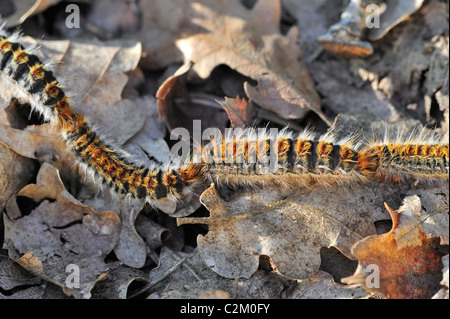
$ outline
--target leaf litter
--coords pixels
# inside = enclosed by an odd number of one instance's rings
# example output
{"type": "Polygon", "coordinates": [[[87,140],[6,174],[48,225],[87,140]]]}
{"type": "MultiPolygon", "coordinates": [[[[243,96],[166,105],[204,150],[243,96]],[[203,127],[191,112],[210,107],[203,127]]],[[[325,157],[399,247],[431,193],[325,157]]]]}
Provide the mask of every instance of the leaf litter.
{"type": "MultiPolygon", "coordinates": [[[[226,196],[214,186],[197,190],[195,196],[183,206],[159,202],[157,215],[139,201],[119,202],[105,190],[97,190],[71,166],[71,155],[57,136],[58,132],[47,124],[33,123],[19,114],[14,91],[5,89],[0,96],[0,203],[4,210],[5,238],[0,240],[10,259],[31,272],[24,276],[36,285],[30,288],[21,288],[19,277],[11,277],[1,282],[3,291],[10,291],[13,298],[45,298],[58,296],[51,283],[75,298],[127,298],[149,285],[141,295],[164,298],[310,298],[367,298],[364,286],[343,285],[338,279],[353,272],[356,278],[367,261],[357,256],[373,250],[356,249],[368,238],[378,239],[377,224],[390,218],[384,204],[400,208],[406,197],[418,195],[425,211],[402,209],[403,223],[396,230],[396,235],[402,230],[418,244],[411,248],[407,239],[402,249],[417,249],[422,255],[427,247],[441,248],[448,244],[448,213],[442,213],[442,207],[448,207],[448,188],[410,189],[392,185],[368,185],[346,192],[330,189],[305,190],[255,189],[228,190],[226,196]],[[80,289],[66,288],[64,266],[73,262],[87,272],[80,289]],[[106,223],[110,231],[103,240],[92,239],[106,223]],[[346,260],[340,267],[326,265],[325,255],[328,250],[328,260],[346,260]],[[48,232],[36,233],[36,229],[44,229],[48,232]],[[280,237],[287,233],[291,241],[280,237]],[[355,272],[354,262],[361,264],[355,272]]],[[[104,41],[79,39],[67,29],[55,26],[63,35],[62,40],[42,40],[37,54],[43,59],[54,57],[59,62],[55,70],[78,111],[88,116],[103,135],[143,162],[150,158],[168,162],[169,146],[168,129],[192,126],[192,119],[201,118],[205,127],[266,125],[265,120],[297,129],[310,122],[322,131],[333,123],[345,134],[357,128],[367,133],[382,122],[403,120],[437,126],[442,134],[448,136],[448,79],[442,66],[448,64],[448,27],[442,26],[449,4],[431,0],[399,26],[396,21],[374,46],[376,54],[366,59],[340,59],[326,53],[317,54],[316,38],[339,19],[339,4],[327,5],[323,2],[259,1],[253,4],[235,1],[172,1],[142,2],[142,25],[133,5],[118,4],[122,13],[118,19],[116,13],[103,9],[110,1],[97,1],[78,33],[97,36],[104,41]],[[167,95],[155,100],[158,88],[167,95]]],[[[448,254],[441,265],[430,267],[430,288],[380,293],[387,297],[448,296],[448,254]]],[[[393,230],[384,235],[390,238],[387,246],[396,240],[393,230]]],[[[401,256],[393,250],[385,258],[401,256]]],[[[2,263],[2,269],[12,264],[2,263]]]]}

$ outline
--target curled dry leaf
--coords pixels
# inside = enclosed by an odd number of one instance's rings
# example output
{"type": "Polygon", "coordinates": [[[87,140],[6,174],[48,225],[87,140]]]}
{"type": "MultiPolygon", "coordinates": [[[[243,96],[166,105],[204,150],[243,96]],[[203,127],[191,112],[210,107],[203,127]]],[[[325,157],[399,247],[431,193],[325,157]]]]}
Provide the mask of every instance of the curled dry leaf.
{"type": "Polygon", "coordinates": [[[112,251],[118,240],[120,228],[120,219],[115,213],[106,211],[97,212],[90,207],[81,205],[71,199],[72,197],[65,189],[59,177],[57,170],[48,164],[44,164],[41,168],[37,177],[37,184],[30,184],[23,188],[17,195],[8,201],[4,215],[5,235],[5,243],[12,259],[31,272],[62,287],[66,294],[79,298],[86,298],[90,297],[90,291],[96,282],[101,279],[114,264],[105,264],[104,260],[106,255],[112,251]],[[68,287],[66,279],[68,275],[66,267],[72,263],[79,270],[80,280],[80,287],[68,287]]]}
{"type": "Polygon", "coordinates": [[[171,236],[171,231],[150,219],[146,217],[142,214],[137,216],[135,224],[136,229],[139,235],[142,237],[146,244],[147,248],[147,254],[155,263],[159,263],[157,254],[155,249],[162,247],[164,242],[171,236]]]}
{"type": "Polygon", "coordinates": [[[183,83],[181,82],[181,78],[190,70],[192,66],[192,62],[189,61],[177,69],[174,74],[168,77],[158,89],[156,95],[158,106],[158,113],[160,117],[164,117],[167,125],[170,130],[172,130],[177,127],[179,127],[178,123],[172,121],[177,120],[176,112],[177,112],[173,99],[178,96],[189,102],[190,100],[187,90],[183,83]]]}
{"type": "Polygon", "coordinates": [[[439,252],[439,237],[430,237],[421,229],[421,225],[425,220],[421,213],[421,203],[418,197],[408,197],[398,211],[394,211],[386,205],[391,217],[393,225],[391,231],[385,234],[366,237],[352,247],[352,254],[360,261],[356,271],[352,276],[341,279],[344,284],[361,284],[369,291],[377,293],[392,299],[430,298],[437,292],[442,276],[442,257],[439,252]]]}
{"type": "Polygon", "coordinates": [[[245,129],[248,125],[252,123],[255,117],[255,109],[254,105],[243,98],[238,97],[236,98],[231,98],[225,97],[225,100],[223,102],[219,102],[226,111],[231,122],[232,127],[235,129],[240,128],[245,129]]]}
{"type": "Polygon", "coordinates": [[[346,7],[344,8],[339,21],[330,27],[326,33],[318,37],[317,41],[322,45],[324,49],[337,55],[349,58],[364,58],[373,54],[373,48],[370,43],[362,39],[362,35],[366,24],[364,22],[364,12],[361,7],[360,1],[349,1],[346,7]]]}
{"type": "MultiPolygon", "coordinates": [[[[159,88],[156,94],[158,101],[158,112],[160,117],[164,117],[167,126],[170,131],[181,128],[183,130],[187,129],[191,137],[196,135],[194,121],[205,127],[213,127],[224,128],[227,123],[228,119],[227,115],[221,109],[217,101],[219,97],[211,94],[198,93],[200,94],[193,93],[189,94],[183,81],[192,66],[192,62],[187,62],[176,70],[173,75],[169,76],[159,88]]],[[[176,135],[170,138],[178,138],[176,135]]]]}
{"type": "MultiPolygon", "coordinates": [[[[50,6],[56,4],[62,0],[18,0],[10,2],[11,8],[1,8],[7,12],[6,19],[9,27],[16,26],[23,23],[26,19],[41,12],[45,10],[50,6]]],[[[8,2],[4,5],[8,6],[8,2]]]]}
{"type": "MultiPolygon", "coordinates": [[[[364,237],[375,233],[374,221],[385,218],[385,214],[381,210],[383,199],[399,191],[396,186],[367,183],[353,187],[351,191],[338,187],[304,189],[300,192],[284,188],[268,187],[261,189],[251,189],[232,192],[224,199],[217,192],[216,187],[212,186],[201,195],[200,199],[212,216],[204,218],[178,218],[178,225],[193,223],[207,224],[209,228],[208,234],[197,238],[199,252],[209,267],[222,276],[229,278],[242,277],[249,278],[257,269],[260,256],[265,255],[270,257],[280,273],[289,277],[299,279],[307,278],[319,269],[320,263],[320,247],[335,247],[348,257],[354,259],[350,251],[352,245],[364,237]]],[[[399,197],[396,201],[401,202],[399,197]]]]}
{"type": "Polygon", "coordinates": [[[263,108],[272,111],[286,119],[296,119],[303,118],[308,111],[312,111],[319,115],[327,124],[331,124],[320,110],[319,98],[307,69],[301,60],[301,50],[297,43],[298,39],[298,29],[293,26],[285,37],[279,33],[279,26],[281,6],[279,1],[265,0],[259,0],[251,10],[246,9],[239,1],[219,1],[206,0],[191,4],[190,13],[193,22],[204,29],[202,33],[197,33],[177,41],[177,45],[184,55],[186,61],[191,61],[195,63],[193,68],[201,78],[207,78],[215,67],[221,64],[225,64],[240,73],[257,81],[258,85],[254,87],[247,82],[243,83],[247,96],[253,101],[263,108]]]}
{"type": "Polygon", "coordinates": [[[318,36],[326,33],[328,28],[332,22],[339,20],[339,17],[342,10],[342,2],[332,2],[325,0],[306,1],[288,0],[282,0],[283,7],[289,12],[289,16],[295,17],[296,25],[300,31],[299,34],[299,42],[302,49],[302,53],[306,59],[310,59],[320,47],[316,40],[318,36]]]}

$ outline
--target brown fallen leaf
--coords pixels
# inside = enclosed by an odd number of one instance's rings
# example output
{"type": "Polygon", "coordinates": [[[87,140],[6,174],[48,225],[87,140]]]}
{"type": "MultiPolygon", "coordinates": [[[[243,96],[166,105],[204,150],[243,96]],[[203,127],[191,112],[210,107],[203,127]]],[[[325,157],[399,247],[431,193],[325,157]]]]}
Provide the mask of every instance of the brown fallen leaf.
{"type": "Polygon", "coordinates": [[[2,211],[8,199],[19,191],[24,186],[33,180],[35,173],[37,169],[32,160],[21,156],[8,147],[0,142],[0,209],[2,211]]]}
{"type": "Polygon", "coordinates": [[[191,61],[195,63],[193,68],[201,78],[206,79],[215,67],[221,64],[225,64],[240,73],[257,81],[258,85],[254,87],[247,82],[243,84],[247,96],[261,107],[276,113],[286,119],[296,119],[303,118],[308,111],[314,111],[327,125],[332,125],[320,110],[320,102],[307,69],[301,60],[301,50],[297,43],[298,39],[298,31],[296,27],[291,28],[286,36],[279,34],[280,9],[280,1],[261,0],[250,10],[246,9],[239,1],[218,1],[206,0],[191,4],[190,13],[193,22],[204,29],[204,32],[197,33],[177,41],[177,46],[183,53],[186,61],[191,61]]]}
{"type": "Polygon", "coordinates": [[[398,211],[394,211],[385,205],[391,216],[393,226],[389,233],[367,237],[355,244],[352,248],[352,252],[359,262],[358,268],[353,275],[342,279],[343,284],[361,284],[369,291],[377,293],[391,299],[415,299],[430,298],[437,292],[442,276],[442,256],[439,251],[439,237],[428,237],[421,229],[421,225],[424,220],[425,216],[417,215],[417,211],[421,212],[421,204],[417,197],[408,197],[398,211]]]}
{"type": "Polygon", "coordinates": [[[177,128],[187,129],[191,137],[201,135],[202,129],[197,133],[198,125],[197,127],[194,121],[202,127],[215,127],[222,129],[226,126],[228,119],[227,115],[220,106],[217,101],[219,97],[211,94],[203,93],[189,93],[186,88],[185,79],[193,64],[190,61],[181,66],[170,76],[166,79],[158,89],[156,96],[158,103],[158,112],[159,116],[164,118],[167,128],[171,131],[177,128]]]}
{"type": "MultiPolygon", "coordinates": [[[[338,187],[293,190],[273,187],[240,189],[221,196],[217,192],[216,186],[212,186],[201,195],[200,200],[210,212],[210,217],[196,218],[177,218],[178,225],[194,223],[206,224],[210,227],[208,234],[197,238],[199,252],[209,267],[222,276],[229,278],[241,277],[248,278],[257,270],[261,254],[269,256],[281,274],[292,278],[301,279],[307,278],[320,268],[320,247],[335,247],[349,258],[354,259],[350,251],[352,245],[363,238],[375,233],[374,221],[384,219],[385,213],[381,210],[383,198],[387,199],[393,194],[400,193],[400,186],[372,183],[363,183],[350,190],[338,187]]],[[[394,201],[400,203],[400,197],[394,201]]]]}
{"type": "Polygon", "coordinates": [[[244,129],[253,122],[255,115],[255,108],[253,104],[245,99],[239,97],[235,98],[231,98],[225,97],[225,99],[223,102],[219,102],[226,111],[231,122],[232,127],[235,129],[240,128],[244,129]]]}
{"type": "Polygon", "coordinates": [[[55,132],[53,127],[49,124],[47,124],[36,126],[29,126],[24,130],[16,129],[6,126],[0,124],[0,142],[10,147],[18,154],[24,157],[37,160],[41,163],[46,162],[50,164],[59,170],[67,170],[68,175],[70,175],[71,168],[75,160],[75,156],[68,151],[66,143],[59,137],[59,132],[55,132]]]}
{"type": "Polygon", "coordinates": [[[441,245],[448,245],[449,239],[448,206],[441,205],[440,207],[436,207],[434,211],[430,213],[423,212],[422,202],[421,198],[417,196],[409,196],[404,199],[402,207],[400,208],[399,223],[403,226],[397,228],[393,231],[395,240],[397,244],[398,249],[409,246],[421,246],[421,238],[420,233],[422,232],[429,238],[436,237],[440,237],[441,241],[441,245]]]}
{"type": "Polygon", "coordinates": [[[192,62],[189,61],[178,68],[173,75],[169,76],[162,84],[158,89],[156,95],[158,106],[158,111],[159,117],[164,118],[167,126],[171,130],[177,127],[180,127],[179,123],[175,122],[178,118],[176,115],[177,111],[173,99],[177,96],[183,98],[186,102],[190,102],[190,98],[184,83],[181,82],[181,79],[185,76],[192,66],[192,62]]]}
{"type": "MultiPolygon", "coordinates": [[[[56,4],[62,0],[17,0],[10,3],[12,8],[1,8],[8,11],[5,12],[8,13],[6,17],[2,17],[2,19],[6,18],[9,28],[23,23],[26,19],[41,12],[45,10],[50,6],[56,4]]],[[[5,4],[8,5],[8,3],[5,4]]]]}
{"type": "Polygon", "coordinates": [[[62,67],[58,68],[56,74],[59,78],[64,79],[63,83],[66,93],[70,96],[74,96],[74,102],[73,107],[76,111],[86,115],[89,120],[98,125],[98,130],[120,145],[137,133],[143,127],[146,117],[144,108],[133,101],[122,98],[122,92],[128,80],[126,72],[135,69],[140,58],[141,50],[140,44],[133,41],[119,41],[101,42],[71,42],[61,59],[62,67]]]}
{"type": "Polygon", "coordinates": [[[81,205],[71,199],[72,197],[64,188],[56,169],[47,164],[43,164],[37,177],[37,184],[30,184],[25,187],[14,197],[8,201],[4,215],[5,235],[5,241],[10,257],[27,270],[63,288],[64,292],[77,298],[89,298],[90,291],[97,281],[103,277],[111,267],[118,266],[114,264],[106,264],[104,260],[107,254],[111,252],[117,243],[120,229],[120,219],[116,213],[106,211],[97,212],[90,207],[81,205]],[[67,265],[73,265],[79,269],[79,286],[73,286],[66,281],[70,273],[67,269],[67,265]]]}

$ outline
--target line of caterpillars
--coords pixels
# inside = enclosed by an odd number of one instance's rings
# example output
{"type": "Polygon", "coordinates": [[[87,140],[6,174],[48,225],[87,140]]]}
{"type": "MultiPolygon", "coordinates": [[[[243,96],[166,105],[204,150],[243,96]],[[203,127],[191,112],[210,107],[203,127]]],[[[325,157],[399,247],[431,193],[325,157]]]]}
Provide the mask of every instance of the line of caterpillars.
{"type": "Polygon", "coordinates": [[[149,202],[156,199],[167,197],[177,199],[186,187],[200,179],[199,168],[193,165],[179,169],[139,166],[130,161],[106,143],[89,127],[83,115],[76,113],[70,106],[70,102],[51,71],[32,52],[28,51],[19,43],[14,41],[17,35],[10,38],[0,33],[0,71],[14,81],[33,98],[32,107],[45,116],[47,120],[54,121],[62,128],[63,135],[81,163],[85,164],[109,187],[114,189],[118,192],[145,199],[149,202]]]}
{"type": "Polygon", "coordinates": [[[442,142],[430,131],[413,132],[408,135],[404,134],[392,139],[378,142],[374,141],[367,145],[362,144],[359,137],[355,135],[341,139],[336,139],[336,132],[331,131],[319,137],[315,137],[313,131],[307,130],[297,135],[284,130],[274,136],[257,137],[251,129],[246,131],[234,138],[229,138],[213,145],[207,153],[203,155],[205,173],[213,180],[242,184],[260,182],[264,184],[270,177],[277,178],[281,184],[305,186],[320,183],[328,184],[343,183],[348,183],[370,179],[387,180],[395,182],[409,178],[425,180],[448,180],[449,172],[448,160],[449,156],[449,147],[448,142],[442,142]],[[214,154],[214,149],[220,149],[220,157],[214,154]],[[270,154],[274,155],[269,162],[270,154]]]}
{"type": "Polygon", "coordinates": [[[62,128],[63,135],[79,160],[107,185],[118,192],[145,199],[149,203],[162,198],[181,200],[192,184],[205,180],[209,180],[234,184],[250,184],[255,182],[279,179],[297,184],[322,182],[331,183],[345,179],[363,179],[393,177],[395,181],[404,176],[431,179],[448,179],[449,173],[448,161],[449,157],[449,142],[441,142],[427,135],[417,134],[405,140],[379,142],[363,147],[355,145],[355,139],[350,138],[343,141],[333,141],[332,134],[315,139],[309,130],[295,137],[284,130],[275,136],[249,137],[245,134],[230,143],[223,141],[213,146],[222,150],[222,154],[226,154],[226,149],[230,146],[233,158],[244,158],[244,162],[232,161],[226,156],[211,158],[206,156],[197,164],[191,162],[182,166],[163,167],[156,165],[145,167],[135,164],[100,138],[89,126],[82,115],[75,112],[70,106],[70,102],[51,71],[31,51],[27,51],[17,40],[17,36],[8,37],[0,31],[0,71],[15,82],[32,97],[32,106],[49,120],[54,121],[62,128]],[[260,160],[271,154],[276,156],[276,165],[274,169],[268,169],[267,164],[262,164],[260,160]],[[249,160],[250,154],[258,154],[255,164],[249,160]]]}

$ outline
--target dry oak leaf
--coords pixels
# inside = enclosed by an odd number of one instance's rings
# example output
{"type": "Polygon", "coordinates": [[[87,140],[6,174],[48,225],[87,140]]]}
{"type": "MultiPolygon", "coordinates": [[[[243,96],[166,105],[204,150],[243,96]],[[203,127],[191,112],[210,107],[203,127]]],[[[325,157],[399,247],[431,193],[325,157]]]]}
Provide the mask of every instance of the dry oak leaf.
{"type": "Polygon", "coordinates": [[[358,267],[353,275],[342,279],[343,284],[362,284],[369,292],[374,292],[390,299],[417,299],[430,298],[437,292],[442,276],[442,255],[438,252],[440,237],[428,237],[426,233],[421,230],[421,225],[425,218],[416,215],[414,211],[420,210],[421,204],[416,196],[405,197],[405,202],[396,212],[385,205],[391,216],[393,225],[391,231],[385,234],[366,237],[352,247],[352,252],[359,262],[358,267]]]}
{"type": "Polygon", "coordinates": [[[308,71],[306,67],[301,60],[301,47],[297,44],[299,30],[295,27],[291,28],[286,36],[280,34],[280,22],[281,6],[279,0],[259,0],[251,10],[246,9],[239,0],[226,1],[204,0],[191,4],[191,21],[204,29],[204,33],[197,33],[182,39],[177,40],[176,45],[183,52],[185,61],[194,61],[193,68],[201,78],[207,78],[215,67],[221,64],[225,64],[240,73],[257,81],[259,85],[255,87],[246,82],[244,88],[248,97],[264,109],[271,111],[286,119],[296,119],[303,118],[308,111],[315,111],[327,124],[332,125],[320,110],[320,100],[308,71]]]}
{"type": "Polygon", "coordinates": [[[279,298],[283,293],[296,284],[296,281],[285,277],[276,271],[268,272],[259,270],[248,279],[225,278],[218,275],[205,265],[197,249],[189,253],[181,252],[176,252],[164,246],[161,249],[159,266],[155,268],[150,272],[149,277],[150,281],[155,283],[152,287],[153,294],[157,294],[161,299],[190,299],[197,298],[216,289],[223,291],[230,297],[240,299],[268,299],[279,298]]]}
{"type": "Polygon", "coordinates": [[[0,142],[0,211],[2,211],[8,199],[20,190],[24,186],[32,180],[33,180],[35,175],[34,164],[32,160],[21,156],[9,147],[0,142]]]}
{"type": "Polygon", "coordinates": [[[34,126],[29,126],[23,130],[13,128],[0,124],[0,143],[4,143],[18,154],[24,157],[37,160],[41,163],[46,162],[50,164],[59,170],[67,170],[70,175],[71,168],[75,160],[75,156],[69,151],[68,151],[66,142],[59,137],[59,132],[55,132],[53,124],[46,124],[34,126]]]}
{"type": "Polygon", "coordinates": [[[244,98],[237,97],[235,98],[231,98],[225,97],[224,102],[219,102],[225,110],[230,120],[231,124],[234,129],[240,128],[245,129],[247,125],[251,124],[255,116],[255,109],[253,103],[249,102],[244,98]]]}
{"type": "Polygon", "coordinates": [[[30,184],[25,187],[14,197],[7,202],[6,211],[3,218],[5,229],[5,244],[8,249],[10,257],[29,271],[53,283],[62,287],[64,292],[77,298],[89,298],[91,289],[97,281],[104,277],[108,270],[117,264],[106,264],[104,260],[107,254],[111,252],[118,240],[120,228],[120,219],[118,215],[109,211],[97,212],[89,206],[79,205],[65,189],[56,169],[45,163],[41,168],[37,177],[37,184],[30,184]],[[66,280],[68,276],[67,267],[70,263],[79,267],[80,280],[78,288],[69,286],[66,280]]]}
{"type": "Polygon", "coordinates": [[[377,207],[383,203],[382,199],[399,191],[395,186],[384,185],[381,187],[371,183],[359,185],[351,191],[337,187],[304,189],[300,191],[273,187],[233,191],[228,194],[226,200],[220,197],[213,185],[201,195],[200,200],[210,212],[211,217],[201,218],[177,218],[178,225],[193,223],[208,224],[209,231],[205,236],[199,235],[197,240],[199,252],[209,267],[220,275],[229,278],[242,277],[249,278],[258,268],[260,255],[268,255],[282,275],[297,279],[307,278],[320,268],[320,247],[335,247],[349,258],[354,259],[350,250],[355,243],[365,237],[376,233],[373,222],[384,218],[377,207]]]}

